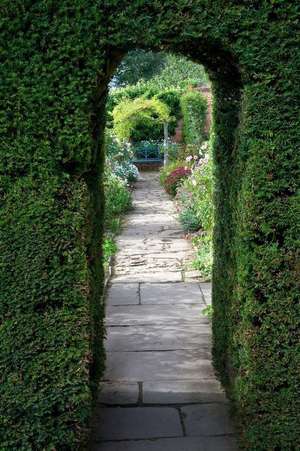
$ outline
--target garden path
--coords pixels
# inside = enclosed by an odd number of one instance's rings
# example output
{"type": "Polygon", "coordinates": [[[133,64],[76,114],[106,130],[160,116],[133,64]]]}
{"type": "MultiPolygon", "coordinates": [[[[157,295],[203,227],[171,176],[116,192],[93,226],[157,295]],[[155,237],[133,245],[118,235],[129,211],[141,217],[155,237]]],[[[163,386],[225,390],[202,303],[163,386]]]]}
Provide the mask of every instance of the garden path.
{"type": "Polygon", "coordinates": [[[211,327],[208,319],[201,312],[211,301],[210,284],[196,282],[194,273],[185,269],[192,255],[191,245],[183,236],[183,232],[174,214],[174,204],[160,187],[157,173],[143,173],[134,190],[134,209],[127,215],[125,225],[118,241],[119,250],[115,260],[114,270],[106,298],[107,355],[106,370],[101,386],[93,429],[93,451],[234,451],[236,447],[226,399],[221,387],[214,374],[211,359],[211,327]]]}

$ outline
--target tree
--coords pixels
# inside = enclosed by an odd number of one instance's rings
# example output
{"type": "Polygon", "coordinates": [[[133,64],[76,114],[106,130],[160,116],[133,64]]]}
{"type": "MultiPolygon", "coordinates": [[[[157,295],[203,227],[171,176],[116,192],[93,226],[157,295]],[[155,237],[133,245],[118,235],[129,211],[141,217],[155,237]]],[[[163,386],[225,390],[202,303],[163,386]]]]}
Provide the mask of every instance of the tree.
{"type": "Polygon", "coordinates": [[[116,87],[122,87],[135,84],[141,81],[148,81],[160,72],[164,68],[167,59],[167,55],[161,52],[157,53],[143,50],[135,50],[128,53],[121,63],[112,81],[112,85],[116,87]]]}
{"type": "Polygon", "coordinates": [[[112,81],[112,87],[122,87],[134,85],[140,82],[156,86],[156,88],[164,89],[168,87],[172,87],[183,88],[192,83],[199,84],[207,84],[208,78],[203,67],[182,56],[160,52],[159,53],[142,50],[135,50],[128,53],[121,63],[112,81]]]}
{"type": "Polygon", "coordinates": [[[149,84],[154,85],[158,88],[163,89],[168,87],[184,89],[189,85],[194,84],[196,85],[208,83],[208,78],[202,65],[194,63],[189,59],[182,56],[171,54],[166,54],[166,59],[165,64],[161,71],[150,80],[149,84]]]}

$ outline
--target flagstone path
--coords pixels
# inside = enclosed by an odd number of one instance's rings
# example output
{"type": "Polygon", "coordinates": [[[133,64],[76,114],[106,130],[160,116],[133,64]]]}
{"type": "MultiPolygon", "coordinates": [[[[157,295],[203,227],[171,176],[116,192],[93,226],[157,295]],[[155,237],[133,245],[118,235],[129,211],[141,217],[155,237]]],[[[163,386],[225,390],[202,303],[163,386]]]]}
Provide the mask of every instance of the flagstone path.
{"type": "Polygon", "coordinates": [[[236,447],[228,410],[228,403],[220,385],[215,376],[211,360],[211,327],[209,321],[202,311],[211,301],[211,288],[209,283],[198,283],[194,277],[198,274],[186,269],[193,253],[190,244],[183,236],[183,232],[175,216],[173,203],[160,187],[157,173],[142,173],[134,192],[134,208],[127,216],[123,231],[118,240],[119,251],[116,257],[113,274],[106,298],[107,354],[106,371],[101,386],[93,427],[92,451],[235,451],[236,447]]]}

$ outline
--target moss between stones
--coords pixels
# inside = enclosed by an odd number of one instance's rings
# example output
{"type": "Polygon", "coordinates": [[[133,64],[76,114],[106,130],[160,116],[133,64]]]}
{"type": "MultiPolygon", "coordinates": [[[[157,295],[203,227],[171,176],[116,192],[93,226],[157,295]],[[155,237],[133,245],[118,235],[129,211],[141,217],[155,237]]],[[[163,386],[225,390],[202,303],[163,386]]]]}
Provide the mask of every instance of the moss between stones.
{"type": "Polygon", "coordinates": [[[299,183],[299,161],[297,153],[300,131],[298,118],[300,58],[297,28],[300,12],[297,2],[262,0],[237,1],[177,0],[162,1],[118,0],[103,2],[72,0],[41,2],[2,0],[1,5],[1,45],[0,126],[2,142],[0,160],[1,184],[1,314],[1,449],[46,449],[75,450],[84,442],[91,404],[91,380],[95,385],[104,362],[100,344],[102,311],[101,300],[102,273],[100,262],[101,235],[103,214],[101,136],[104,125],[103,108],[107,83],[114,67],[125,52],[136,47],[178,52],[205,65],[212,81],[215,98],[215,157],[217,174],[214,286],[213,298],[215,314],[213,320],[215,362],[233,400],[240,420],[243,447],[254,451],[299,449],[299,310],[296,281],[300,270],[295,250],[299,244],[299,199],[296,194],[299,183]]]}

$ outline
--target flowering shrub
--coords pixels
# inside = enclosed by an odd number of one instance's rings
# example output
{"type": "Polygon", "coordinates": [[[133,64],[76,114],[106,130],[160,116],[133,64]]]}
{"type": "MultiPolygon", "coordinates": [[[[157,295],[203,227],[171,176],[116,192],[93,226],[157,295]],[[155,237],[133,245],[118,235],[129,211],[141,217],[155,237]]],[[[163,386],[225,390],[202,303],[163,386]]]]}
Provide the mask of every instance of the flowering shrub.
{"type": "Polygon", "coordinates": [[[213,219],[213,176],[212,159],[207,151],[208,143],[204,143],[199,150],[199,155],[191,155],[186,158],[186,162],[190,165],[191,169],[190,176],[184,179],[182,183],[177,190],[176,199],[176,205],[179,215],[179,219],[185,231],[190,232],[198,232],[192,236],[192,244],[196,250],[196,257],[193,263],[193,267],[199,271],[202,277],[209,279],[211,275],[212,265],[212,241],[213,219]]]}
{"type": "Polygon", "coordinates": [[[106,130],[105,140],[106,158],[106,166],[111,172],[115,174],[119,177],[127,182],[132,182],[138,179],[138,171],[137,167],[133,164],[131,162],[134,156],[134,152],[130,143],[120,141],[113,135],[111,131],[106,130]]]}
{"type": "Polygon", "coordinates": [[[105,143],[106,163],[110,164],[112,162],[119,162],[119,163],[131,161],[134,157],[134,153],[131,145],[127,142],[121,141],[115,136],[111,130],[106,129],[105,136],[105,143]]]}
{"type": "Polygon", "coordinates": [[[183,180],[191,174],[191,169],[187,167],[179,167],[170,173],[165,180],[164,185],[166,192],[174,196],[176,195],[176,191],[178,187],[183,181],[183,180]]]}
{"type": "Polygon", "coordinates": [[[191,176],[185,180],[182,189],[191,194],[190,201],[201,223],[201,227],[207,234],[212,234],[213,222],[213,183],[212,164],[212,160],[208,153],[203,158],[199,159],[193,167],[191,171],[191,176]]]}
{"type": "Polygon", "coordinates": [[[133,182],[137,180],[139,173],[137,167],[133,164],[129,162],[123,162],[121,163],[115,163],[112,167],[114,173],[118,176],[124,180],[128,182],[133,182]]]}
{"type": "Polygon", "coordinates": [[[114,238],[115,234],[120,230],[121,215],[129,209],[131,208],[132,202],[132,196],[126,181],[110,170],[112,169],[106,166],[104,177],[105,210],[105,233],[103,243],[103,259],[105,268],[106,270],[111,256],[114,255],[117,250],[114,238]]]}

